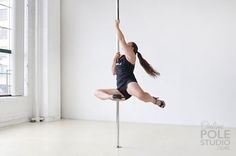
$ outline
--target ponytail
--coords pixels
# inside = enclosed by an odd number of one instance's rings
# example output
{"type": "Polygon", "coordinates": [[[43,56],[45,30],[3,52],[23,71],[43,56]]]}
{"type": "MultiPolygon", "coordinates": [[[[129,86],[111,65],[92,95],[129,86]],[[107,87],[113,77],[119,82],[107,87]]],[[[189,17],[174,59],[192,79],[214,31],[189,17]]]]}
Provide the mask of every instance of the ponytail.
{"type": "Polygon", "coordinates": [[[137,53],[138,59],[139,57],[139,61],[142,66],[147,73],[151,76],[155,78],[155,77],[160,76],[160,73],[158,72],[154,69],[153,68],[142,56],[141,53],[138,52],[138,45],[137,47],[136,43],[132,42],[129,43],[132,43],[133,50],[136,55],[137,53]]]}
{"type": "Polygon", "coordinates": [[[141,53],[137,52],[136,52],[139,59],[139,61],[142,66],[149,75],[155,78],[155,77],[160,76],[160,73],[158,72],[154,69],[153,68],[142,56],[141,53]]]}

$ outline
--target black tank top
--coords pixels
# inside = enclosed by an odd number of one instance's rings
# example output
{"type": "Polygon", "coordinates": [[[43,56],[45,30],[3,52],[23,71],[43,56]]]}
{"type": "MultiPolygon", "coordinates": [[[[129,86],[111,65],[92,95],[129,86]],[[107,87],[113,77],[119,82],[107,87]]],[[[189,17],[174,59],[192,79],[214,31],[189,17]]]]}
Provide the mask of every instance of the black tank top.
{"type": "Polygon", "coordinates": [[[125,56],[126,55],[122,55],[119,59],[119,60],[116,64],[116,72],[117,88],[120,88],[124,86],[125,85],[127,85],[127,82],[137,82],[137,81],[133,73],[134,69],[135,66],[128,61],[125,56]]]}

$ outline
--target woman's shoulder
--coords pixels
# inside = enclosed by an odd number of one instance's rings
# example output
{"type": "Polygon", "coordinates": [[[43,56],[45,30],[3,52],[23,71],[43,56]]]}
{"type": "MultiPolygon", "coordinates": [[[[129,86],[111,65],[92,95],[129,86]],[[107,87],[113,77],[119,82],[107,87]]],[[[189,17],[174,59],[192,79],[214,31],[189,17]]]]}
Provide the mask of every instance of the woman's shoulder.
{"type": "Polygon", "coordinates": [[[124,57],[126,61],[132,65],[135,65],[136,58],[131,59],[126,56],[127,55],[123,55],[119,58],[124,57]]]}

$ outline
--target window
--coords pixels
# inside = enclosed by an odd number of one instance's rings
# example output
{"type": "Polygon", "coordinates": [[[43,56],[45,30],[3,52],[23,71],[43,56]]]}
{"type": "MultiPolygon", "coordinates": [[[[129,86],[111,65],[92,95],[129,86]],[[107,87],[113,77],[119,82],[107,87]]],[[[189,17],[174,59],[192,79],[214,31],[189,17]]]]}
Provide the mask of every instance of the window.
{"type": "Polygon", "coordinates": [[[10,1],[12,0],[0,0],[0,96],[6,96],[11,95],[11,87],[12,87],[10,82],[11,82],[10,76],[11,76],[10,64],[11,56],[11,40],[10,36],[11,32],[11,27],[10,29],[11,22],[10,11],[11,13],[10,1]]]}

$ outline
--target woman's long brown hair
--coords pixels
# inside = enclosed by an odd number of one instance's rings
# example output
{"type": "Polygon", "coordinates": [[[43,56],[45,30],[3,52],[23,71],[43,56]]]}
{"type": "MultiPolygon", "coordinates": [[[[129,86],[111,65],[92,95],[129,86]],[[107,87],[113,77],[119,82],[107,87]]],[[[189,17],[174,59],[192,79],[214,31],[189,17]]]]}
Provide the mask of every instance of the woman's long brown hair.
{"type": "Polygon", "coordinates": [[[138,47],[133,41],[132,43],[132,47],[135,49],[133,49],[135,53],[135,55],[136,53],[139,59],[139,61],[141,65],[147,73],[151,76],[155,78],[155,77],[160,76],[160,73],[155,70],[142,56],[140,52],[138,52],[138,47]]]}

